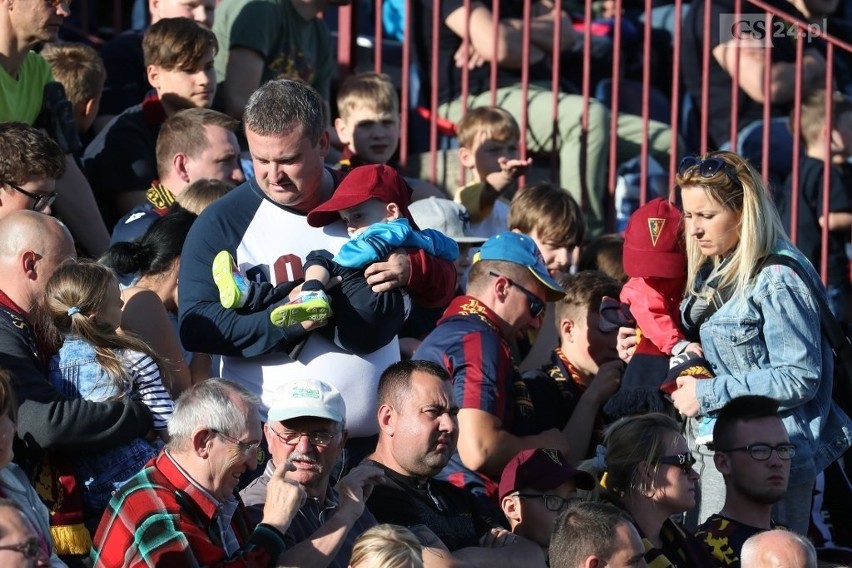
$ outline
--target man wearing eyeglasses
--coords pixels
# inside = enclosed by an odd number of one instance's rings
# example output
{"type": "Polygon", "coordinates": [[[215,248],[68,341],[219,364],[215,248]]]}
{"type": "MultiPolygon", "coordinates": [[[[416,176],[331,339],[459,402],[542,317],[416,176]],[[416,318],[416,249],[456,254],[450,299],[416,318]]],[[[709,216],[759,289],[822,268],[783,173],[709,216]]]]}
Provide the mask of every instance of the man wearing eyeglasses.
{"type": "Polygon", "coordinates": [[[555,428],[538,433],[532,404],[520,378],[510,345],[513,340],[531,330],[539,330],[547,301],[556,301],[564,296],[563,290],[552,278],[535,243],[529,236],[505,231],[488,239],[475,257],[469,276],[467,295],[457,297],[452,301],[434,331],[425,338],[412,358],[434,361],[445,367],[453,378],[454,396],[460,407],[458,447],[445,469],[436,476],[474,493],[491,508],[495,516],[503,515],[497,505],[499,476],[507,462],[521,450],[539,447],[554,447],[567,454],[569,445],[567,436],[555,428]]]}
{"type": "Polygon", "coordinates": [[[57,143],[35,128],[20,122],[0,123],[0,202],[0,220],[17,210],[32,210],[48,214],[52,212],[51,207],[56,197],[55,181],[65,173],[65,162],[64,155],[57,143]]]}
{"type": "Polygon", "coordinates": [[[528,538],[540,546],[547,552],[556,519],[559,513],[565,509],[573,498],[577,499],[576,490],[579,488],[590,492],[595,486],[595,479],[587,472],[578,470],[570,465],[563,454],[555,449],[538,449],[523,450],[510,460],[504,469],[500,479],[499,490],[501,507],[513,533],[528,538]]]}
{"type": "MultiPolygon", "coordinates": [[[[6,73],[0,73],[0,122],[18,121],[31,125],[46,117],[55,118],[50,110],[45,108],[55,104],[49,95],[45,104],[45,87],[54,81],[50,66],[33,48],[42,42],[55,41],[65,18],[70,15],[70,0],[25,0],[13,2],[3,2],[0,6],[0,66],[6,73]]],[[[58,205],[69,228],[82,247],[93,256],[99,256],[108,247],[109,235],[101,217],[90,186],[71,154],[63,155],[66,167],[56,180],[58,205]]],[[[30,191],[25,184],[17,184],[25,191],[30,191]]],[[[2,180],[4,189],[8,189],[7,180],[2,180]]],[[[70,152],[71,148],[63,147],[63,152],[70,152]]]]}
{"type": "MultiPolygon", "coordinates": [[[[778,412],[778,402],[772,398],[756,395],[747,395],[733,399],[719,411],[713,433],[714,462],[725,481],[725,505],[720,512],[711,516],[698,528],[696,535],[716,560],[723,566],[740,566],[740,552],[745,541],[754,534],[775,528],[772,518],[772,506],[785,496],[790,474],[791,460],[795,454],[796,446],[790,443],[786,429],[778,412]]],[[[702,485],[701,491],[717,491],[722,488],[702,485]]]]}
{"type": "Polygon", "coordinates": [[[262,476],[252,482],[240,493],[252,520],[260,519],[268,499],[268,483],[282,467],[289,469],[286,478],[302,487],[308,496],[285,535],[287,551],[281,560],[286,566],[298,566],[347,568],[356,537],[377,523],[365,506],[374,485],[383,483],[384,476],[381,470],[373,466],[357,466],[331,486],[330,481],[336,460],[342,451],[348,435],[345,422],[346,409],[343,398],[336,388],[317,380],[300,380],[287,383],[273,395],[264,432],[272,459],[268,463],[262,476]]]}
{"type": "Polygon", "coordinates": [[[297,484],[285,478],[288,469],[284,466],[268,480],[265,506],[256,522],[249,522],[245,509],[235,493],[240,474],[257,466],[257,455],[262,433],[258,410],[260,400],[243,387],[231,381],[211,378],[186,389],[176,402],[170,423],[168,446],[114,494],[94,536],[91,560],[94,567],[208,566],[254,568],[287,565],[309,566],[287,562],[282,554],[285,550],[284,534],[305,499],[305,493],[297,484]]]}

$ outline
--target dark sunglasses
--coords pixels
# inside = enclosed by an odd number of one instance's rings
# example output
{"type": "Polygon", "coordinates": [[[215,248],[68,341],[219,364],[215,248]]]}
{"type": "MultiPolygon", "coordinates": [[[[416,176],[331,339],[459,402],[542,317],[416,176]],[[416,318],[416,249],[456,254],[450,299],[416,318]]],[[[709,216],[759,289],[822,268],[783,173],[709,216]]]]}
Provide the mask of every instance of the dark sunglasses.
{"type": "Polygon", "coordinates": [[[57,197],[57,193],[56,191],[46,194],[38,194],[25,190],[18,185],[9,181],[3,182],[16,191],[34,200],[32,210],[40,212],[52,205],[57,197]]]}
{"type": "Polygon", "coordinates": [[[697,167],[699,174],[704,178],[711,178],[717,174],[720,170],[724,172],[732,183],[739,187],[743,187],[731,166],[725,161],[719,158],[709,158],[702,160],[695,156],[687,156],[681,160],[678,170],[678,175],[683,176],[689,170],[697,167]]]}
{"type": "Polygon", "coordinates": [[[689,474],[692,470],[696,460],[691,453],[684,453],[668,456],[662,456],[656,460],[658,463],[677,466],[686,474],[689,474]]]}
{"type": "Polygon", "coordinates": [[[771,456],[773,449],[777,454],[781,460],[790,460],[796,455],[796,448],[795,444],[788,443],[784,444],[780,444],[773,446],[763,443],[756,443],[747,446],[725,449],[714,450],[724,453],[738,451],[747,451],[754,460],[761,461],[767,461],[771,456]]]}
{"type": "Polygon", "coordinates": [[[540,298],[524,287],[518,284],[511,279],[503,275],[498,274],[494,272],[489,272],[490,276],[497,278],[503,277],[507,280],[510,286],[514,287],[523,293],[527,297],[530,315],[535,319],[542,317],[546,308],[546,303],[540,298]]]}

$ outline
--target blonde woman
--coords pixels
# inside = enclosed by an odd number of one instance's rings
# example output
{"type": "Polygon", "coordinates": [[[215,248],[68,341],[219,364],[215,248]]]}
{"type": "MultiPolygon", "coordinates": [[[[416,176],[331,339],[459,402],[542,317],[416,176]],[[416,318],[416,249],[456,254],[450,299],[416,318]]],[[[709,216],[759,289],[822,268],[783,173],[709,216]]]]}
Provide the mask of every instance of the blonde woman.
{"type": "Polygon", "coordinates": [[[787,495],[775,508],[774,520],[801,534],[807,531],[812,489],[817,475],[845,452],[852,442],[852,423],[832,400],[833,357],[827,341],[821,334],[819,309],[811,289],[823,290],[820,279],[807,259],[790,242],[760,175],[740,156],[727,152],[715,152],[699,157],[687,157],[682,161],[677,178],[683,203],[688,265],[686,298],[682,307],[683,321],[691,340],[700,342],[716,376],[702,381],[689,376],[680,376],[672,400],[681,414],[692,418],[688,425],[689,442],[701,461],[703,479],[697,522],[722,509],[725,487],[706,442],[712,433],[714,414],[734,397],[748,394],[769,396],[780,402],[782,418],[792,443],[796,445],[787,495]],[[784,255],[799,263],[811,281],[804,282],[792,268],[767,260],[770,255],[784,255]]]}

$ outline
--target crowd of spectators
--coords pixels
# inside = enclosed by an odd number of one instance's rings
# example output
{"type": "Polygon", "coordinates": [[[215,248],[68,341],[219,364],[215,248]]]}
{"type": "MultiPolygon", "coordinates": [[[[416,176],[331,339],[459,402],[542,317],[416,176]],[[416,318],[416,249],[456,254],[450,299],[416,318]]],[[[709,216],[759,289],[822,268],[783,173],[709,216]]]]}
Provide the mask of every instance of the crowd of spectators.
{"type": "MultiPolygon", "coordinates": [[[[725,25],[738,3],[728,0],[655,3],[647,13],[635,2],[593,2],[594,23],[585,27],[580,2],[387,1],[385,26],[407,10],[412,63],[410,100],[402,100],[389,74],[338,69],[332,28],[338,0],[147,0],[148,25],[90,45],[62,40],[60,30],[71,13],[70,0],[0,1],[0,552],[3,566],[279,566],[380,568],[540,566],[816,566],[816,560],[852,563],[847,465],[852,423],[832,382],[848,380],[824,330],[832,316],[847,330],[850,319],[852,104],[852,55],[810,35],[798,56],[793,18],[845,41],[852,39],[846,8],[828,0],[775,0],[769,52],[756,25],[734,37],[725,25]],[[641,77],[645,45],[656,62],[681,60],[680,76],[651,71],[649,88],[706,105],[707,140],[694,140],[685,126],[610,108],[612,59],[621,60],[626,100],[641,77]],[[405,107],[441,121],[463,174],[457,188],[407,176],[397,161],[405,107]],[[606,232],[618,209],[608,171],[635,162],[644,146],[650,161],[680,163],[672,189],[635,212],[624,235],[606,232]],[[762,177],[755,168],[763,139],[771,141],[770,169],[762,177]],[[553,160],[552,182],[531,182],[548,153],[553,160]],[[654,21],[644,42],[645,17],[654,21]]],[[[740,17],[754,24],[767,16],[744,0],[740,17]]]]}

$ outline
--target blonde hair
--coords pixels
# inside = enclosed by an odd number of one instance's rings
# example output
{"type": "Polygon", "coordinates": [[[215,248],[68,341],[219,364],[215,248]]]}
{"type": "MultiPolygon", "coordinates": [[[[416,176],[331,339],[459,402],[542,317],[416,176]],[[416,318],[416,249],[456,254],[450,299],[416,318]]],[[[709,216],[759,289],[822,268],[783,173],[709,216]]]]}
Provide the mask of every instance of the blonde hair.
{"type": "Polygon", "coordinates": [[[659,466],[659,458],[665,455],[668,450],[668,438],[672,435],[681,435],[680,425],[670,416],[659,413],[648,414],[624,417],[609,426],[605,432],[603,445],[606,449],[606,477],[603,495],[610,500],[620,503],[628,493],[646,494],[655,490],[652,480],[649,485],[645,479],[654,479],[659,466]],[[648,468],[648,476],[638,475],[638,468],[644,462],[648,468]]]}
{"type": "Polygon", "coordinates": [[[95,49],[87,45],[79,43],[47,43],[40,53],[50,66],[55,79],[63,85],[68,99],[73,105],[79,105],[98,98],[102,91],[106,73],[104,64],[100,56],[95,49]]]}
{"type": "Polygon", "coordinates": [[[194,181],[186,186],[176,197],[176,201],[181,207],[190,212],[199,215],[208,206],[215,201],[227,194],[233,187],[226,182],[219,180],[206,178],[202,178],[194,181]]]}
{"type": "Polygon", "coordinates": [[[359,536],[354,545],[350,562],[350,568],[423,568],[422,545],[410,530],[402,526],[391,524],[380,524],[369,529],[359,536]]]}
{"type": "Polygon", "coordinates": [[[709,199],[736,214],[739,218],[738,233],[740,237],[736,246],[725,259],[718,257],[709,257],[703,254],[696,239],[686,238],[687,266],[687,294],[708,299],[712,296],[712,290],[701,290],[695,289],[702,270],[707,263],[712,263],[712,271],[705,281],[714,281],[714,289],[724,289],[732,296],[743,294],[751,278],[753,269],[761,260],[772,252],[778,241],[789,242],[774,203],[759,174],[745,159],[731,152],[711,152],[698,159],[718,158],[728,165],[709,177],[703,177],[695,165],[676,177],[679,188],[691,187],[703,190],[709,199]]]}
{"type": "Polygon", "coordinates": [[[119,335],[117,331],[91,317],[105,307],[108,290],[118,286],[118,282],[111,270],[92,261],[83,260],[59,266],[48,282],[45,291],[44,307],[46,322],[45,328],[52,351],[58,350],[67,335],[78,336],[94,347],[98,364],[110,379],[125,392],[129,390],[132,380],[117,350],[134,350],[150,356],[159,367],[164,384],[168,385],[167,367],[145,342],[133,335],[127,334],[119,335]]]}
{"type": "Polygon", "coordinates": [[[520,140],[520,128],[514,117],[507,111],[499,107],[475,107],[468,110],[464,117],[457,123],[457,135],[460,147],[471,149],[479,142],[479,138],[483,136],[503,142],[520,140]]]}
{"type": "Polygon", "coordinates": [[[389,76],[382,73],[366,72],[352,75],[343,81],[338,90],[336,102],[338,113],[345,120],[355,108],[362,105],[368,106],[379,112],[399,113],[399,101],[397,92],[389,76]]]}

